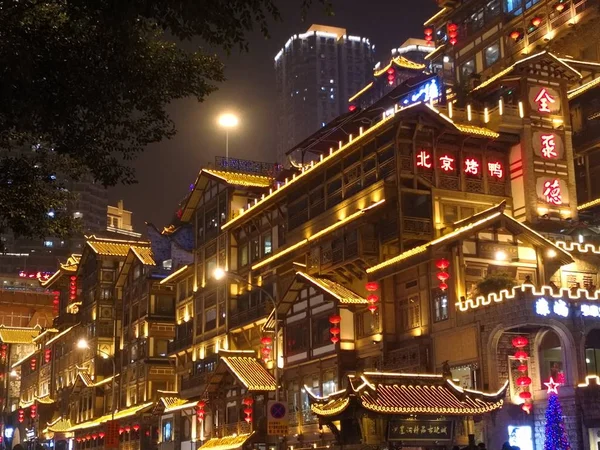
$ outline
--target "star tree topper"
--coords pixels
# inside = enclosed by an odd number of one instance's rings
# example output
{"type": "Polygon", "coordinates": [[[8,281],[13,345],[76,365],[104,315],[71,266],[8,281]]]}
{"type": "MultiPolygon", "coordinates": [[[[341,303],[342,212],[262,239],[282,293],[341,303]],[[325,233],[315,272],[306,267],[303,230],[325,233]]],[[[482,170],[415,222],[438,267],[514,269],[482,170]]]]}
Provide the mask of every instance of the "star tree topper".
{"type": "Polygon", "coordinates": [[[550,377],[549,381],[544,383],[544,384],[547,388],[547,394],[551,394],[553,393],[558,395],[558,393],[557,389],[559,385],[559,383],[557,383],[552,379],[554,378],[550,377]]]}

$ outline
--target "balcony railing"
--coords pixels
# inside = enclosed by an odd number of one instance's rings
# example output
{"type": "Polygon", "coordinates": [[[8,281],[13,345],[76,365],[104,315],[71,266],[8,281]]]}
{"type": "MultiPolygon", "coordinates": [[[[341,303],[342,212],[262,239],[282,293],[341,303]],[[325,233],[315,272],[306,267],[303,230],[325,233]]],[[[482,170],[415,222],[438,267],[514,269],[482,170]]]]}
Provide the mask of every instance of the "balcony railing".
{"type": "Polygon", "coordinates": [[[225,424],[214,427],[214,431],[215,437],[223,437],[242,434],[248,434],[252,432],[252,425],[244,421],[242,421],[229,424],[225,424]]]}
{"type": "Polygon", "coordinates": [[[269,303],[263,303],[244,310],[232,310],[229,317],[229,327],[235,327],[243,325],[259,319],[266,316],[271,313],[272,307],[269,303]]]}

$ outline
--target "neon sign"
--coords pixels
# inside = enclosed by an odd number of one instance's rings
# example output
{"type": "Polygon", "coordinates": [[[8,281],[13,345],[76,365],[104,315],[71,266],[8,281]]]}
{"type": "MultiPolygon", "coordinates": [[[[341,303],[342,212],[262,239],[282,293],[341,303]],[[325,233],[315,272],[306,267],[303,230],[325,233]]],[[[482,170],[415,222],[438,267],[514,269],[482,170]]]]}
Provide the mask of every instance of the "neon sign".
{"type": "Polygon", "coordinates": [[[544,188],[543,195],[545,198],[547,203],[555,205],[562,205],[562,196],[560,182],[557,178],[544,182],[544,188]]]}
{"type": "Polygon", "coordinates": [[[454,165],[455,159],[452,157],[448,155],[444,155],[439,158],[440,164],[440,169],[441,169],[447,172],[454,171],[455,169],[454,165]]]}
{"type": "Polygon", "coordinates": [[[438,80],[435,77],[428,82],[420,87],[417,91],[409,95],[401,101],[402,106],[407,106],[419,102],[427,102],[431,101],[440,97],[440,88],[438,80]]]}
{"type": "Polygon", "coordinates": [[[569,306],[565,301],[561,299],[553,301],[554,302],[550,301],[545,298],[539,298],[535,304],[535,314],[546,317],[552,314],[565,318],[569,317],[569,306]]]}
{"type": "Polygon", "coordinates": [[[478,161],[476,159],[472,158],[468,158],[464,160],[465,166],[465,170],[464,168],[465,173],[473,175],[479,175],[480,171],[480,165],[478,161]]]}
{"type": "Polygon", "coordinates": [[[417,167],[427,168],[428,169],[432,168],[431,157],[431,153],[425,150],[422,150],[417,153],[416,157],[417,157],[416,163],[417,167]]]}
{"type": "Polygon", "coordinates": [[[495,177],[499,179],[503,179],[504,172],[503,167],[501,163],[496,161],[497,162],[488,162],[488,171],[491,177],[495,177]]]}
{"type": "Polygon", "coordinates": [[[549,159],[554,159],[558,158],[558,154],[556,150],[556,140],[554,134],[540,134],[541,148],[541,152],[543,157],[549,159]]]}
{"type": "Polygon", "coordinates": [[[538,112],[550,113],[551,112],[550,108],[550,104],[554,104],[556,101],[553,96],[550,95],[546,88],[542,88],[539,92],[535,98],[534,102],[538,104],[538,112]]]}

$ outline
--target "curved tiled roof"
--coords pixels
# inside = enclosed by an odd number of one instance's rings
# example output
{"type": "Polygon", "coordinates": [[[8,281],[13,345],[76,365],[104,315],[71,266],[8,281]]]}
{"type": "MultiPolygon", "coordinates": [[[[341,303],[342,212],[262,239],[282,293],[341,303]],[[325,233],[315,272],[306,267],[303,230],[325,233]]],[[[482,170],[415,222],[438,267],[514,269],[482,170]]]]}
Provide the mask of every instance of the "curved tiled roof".
{"type": "Polygon", "coordinates": [[[276,383],[273,377],[255,357],[239,356],[225,356],[220,358],[249,391],[276,391],[276,383]]]}

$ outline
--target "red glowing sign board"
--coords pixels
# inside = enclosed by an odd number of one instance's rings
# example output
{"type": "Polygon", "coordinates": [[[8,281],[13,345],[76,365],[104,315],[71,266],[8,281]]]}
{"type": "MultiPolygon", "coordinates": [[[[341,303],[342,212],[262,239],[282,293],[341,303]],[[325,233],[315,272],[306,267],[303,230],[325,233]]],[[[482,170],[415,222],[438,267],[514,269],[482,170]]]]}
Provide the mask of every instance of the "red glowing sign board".
{"type": "Polygon", "coordinates": [[[417,153],[417,159],[416,163],[417,167],[427,168],[428,169],[432,168],[431,155],[431,153],[425,150],[422,150],[417,153]]]}
{"type": "Polygon", "coordinates": [[[456,159],[448,155],[444,155],[440,157],[439,156],[440,165],[440,169],[445,171],[448,172],[456,170],[454,164],[455,160],[456,159]]]}
{"type": "Polygon", "coordinates": [[[466,158],[464,162],[465,165],[464,170],[466,174],[475,175],[479,175],[480,173],[480,162],[473,158],[466,158]]]}
{"type": "Polygon", "coordinates": [[[494,177],[500,179],[502,179],[504,175],[504,170],[502,164],[499,162],[495,161],[493,162],[488,162],[488,170],[490,177],[494,177]]]}

